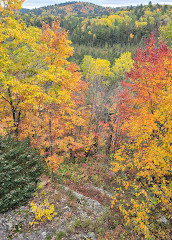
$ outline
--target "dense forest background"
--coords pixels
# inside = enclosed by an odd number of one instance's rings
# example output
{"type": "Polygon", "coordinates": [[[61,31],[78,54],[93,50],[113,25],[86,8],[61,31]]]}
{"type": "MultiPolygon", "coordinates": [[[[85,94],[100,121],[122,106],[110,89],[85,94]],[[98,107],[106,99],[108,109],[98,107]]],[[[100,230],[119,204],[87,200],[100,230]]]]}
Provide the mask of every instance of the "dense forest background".
{"type": "MultiPolygon", "coordinates": [[[[171,183],[172,109],[171,105],[172,101],[172,6],[166,5],[153,4],[116,8],[106,8],[89,3],[77,2],[66,3],[30,10],[21,8],[22,1],[0,1],[0,115],[0,153],[1,165],[0,182],[2,186],[2,192],[0,200],[1,214],[27,203],[32,213],[32,219],[27,230],[54,221],[59,221],[57,212],[59,199],[55,203],[55,194],[58,184],[62,184],[86,196],[94,199],[107,208],[106,214],[81,225],[76,220],[72,230],[58,235],[57,239],[70,239],[72,232],[92,230],[98,239],[171,239],[170,225],[171,221],[171,183]],[[50,188],[43,184],[41,178],[52,183],[50,188]]],[[[70,196],[74,206],[78,200],[70,196]]],[[[20,231],[13,231],[10,236],[14,236],[20,231]]],[[[72,214],[68,214],[68,220],[72,220],[72,214]]]]}
{"type": "Polygon", "coordinates": [[[70,60],[75,61],[79,64],[81,63],[85,55],[90,55],[95,58],[104,58],[108,60],[112,63],[114,62],[115,58],[119,58],[120,54],[126,51],[131,51],[133,54],[136,48],[144,46],[145,39],[150,37],[152,33],[159,34],[159,26],[165,26],[170,22],[171,16],[171,6],[155,4],[154,6],[151,2],[146,6],[141,5],[136,7],[112,8],[101,7],[90,3],[83,3],[71,2],[69,3],[65,3],[58,5],[43,7],[38,9],[30,10],[23,9],[21,14],[22,18],[27,24],[29,26],[33,26],[42,27],[42,23],[45,22],[51,25],[54,19],[60,20],[60,25],[69,32],[69,38],[72,42],[75,50],[72,59],[70,60]]]}

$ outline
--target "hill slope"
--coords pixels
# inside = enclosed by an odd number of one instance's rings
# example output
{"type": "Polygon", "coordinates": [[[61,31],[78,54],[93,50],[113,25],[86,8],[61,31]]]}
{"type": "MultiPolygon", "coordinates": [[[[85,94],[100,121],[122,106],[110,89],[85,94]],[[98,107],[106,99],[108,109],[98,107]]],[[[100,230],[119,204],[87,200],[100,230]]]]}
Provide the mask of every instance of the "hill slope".
{"type": "Polygon", "coordinates": [[[22,9],[21,12],[26,13],[32,13],[36,15],[40,15],[44,14],[49,15],[59,16],[59,15],[64,17],[65,16],[69,15],[86,16],[90,15],[93,16],[99,16],[111,14],[116,12],[118,10],[113,8],[108,7],[104,7],[96,5],[91,3],[81,2],[67,2],[65,3],[57,4],[39,8],[31,10],[26,9],[22,9]]]}

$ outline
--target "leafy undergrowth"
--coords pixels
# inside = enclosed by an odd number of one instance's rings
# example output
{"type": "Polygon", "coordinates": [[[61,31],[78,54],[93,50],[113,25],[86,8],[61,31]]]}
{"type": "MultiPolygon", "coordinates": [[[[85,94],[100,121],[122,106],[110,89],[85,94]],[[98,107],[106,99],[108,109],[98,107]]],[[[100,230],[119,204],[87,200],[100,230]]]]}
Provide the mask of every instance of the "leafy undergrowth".
{"type": "MultiPolygon", "coordinates": [[[[122,215],[120,212],[117,204],[111,208],[111,195],[113,195],[114,186],[118,187],[118,179],[120,176],[113,175],[109,168],[110,164],[103,157],[97,157],[96,162],[93,158],[86,162],[71,163],[65,162],[61,165],[55,177],[55,181],[53,183],[50,177],[43,175],[39,184],[38,182],[37,190],[34,194],[30,205],[25,206],[24,209],[20,208],[13,211],[13,219],[15,219],[9,233],[9,239],[13,239],[17,240],[22,239],[37,239],[35,234],[39,236],[45,232],[47,236],[43,236],[42,239],[51,240],[56,240],[60,239],[67,240],[81,239],[112,240],[130,239],[128,240],[146,239],[138,234],[133,228],[126,226],[122,215]],[[79,193],[87,197],[90,201],[92,199],[100,203],[104,210],[102,212],[98,212],[88,206],[88,202],[80,201],[75,193],[75,192],[79,193]]],[[[152,219],[152,230],[158,234],[154,239],[158,239],[159,233],[158,231],[166,229],[162,224],[161,228],[156,219],[159,213],[154,212],[151,217],[152,219]]],[[[170,239],[170,226],[168,226],[163,239],[170,239]]],[[[5,217],[11,219],[8,213],[5,217]]],[[[126,195],[126,199],[130,197],[130,194],[126,195]]]]}
{"type": "MultiPolygon", "coordinates": [[[[108,212],[106,213],[109,219],[106,223],[108,222],[105,227],[105,231],[107,235],[107,239],[145,239],[141,232],[138,233],[134,228],[134,223],[130,222],[130,226],[126,226],[125,221],[118,208],[123,204],[123,198],[125,198],[125,202],[129,202],[133,197],[135,193],[130,191],[125,191],[125,193],[113,207],[113,209],[110,208],[111,199],[110,195],[114,195],[114,187],[117,189],[121,187],[121,181],[124,177],[122,172],[115,175],[110,169],[110,164],[107,159],[102,156],[97,156],[96,160],[94,159],[89,159],[89,161],[83,162],[78,162],[72,163],[64,162],[60,167],[56,176],[59,182],[84,195],[96,200],[101,204],[108,207],[108,212]],[[115,232],[117,229],[121,229],[121,234],[122,238],[116,237],[115,232]],[[102,195],[100,188],[105,190],[102,195]],[[114,228],[114,223],[116,224],[114,228]]],[[[169,212],[160,212],[161,207],[157,204],[154,209],[151,210],[149,216],[149,229],[152,233],[153,239],[171,239],[170,221],[169,212]]],[[[104,235],[97,238],[106,237],[104,235]]],[[[133,173],[133,180],[135,177],[133,173]]]]}
{"type": "Polygon", "coordinates": [[[78,186],[77,192],[87,195],[90,199],[95,199],[103,205],[106,206],[105,211],[100,214],[89,208],[80,202],[77,197],[73,193],[75,192],[68,190],[66,191],[64,187],[56,181],[52,182],[47,176],[42,176],[41,182],[38,185],[37,191],[34,195],[30,206],[28,205],[23,210],[20,208],[15,210],[13,218],[18,219],[19,214],[22,216],[22,220],[18,221],[20,223],[15,223],[11,229],[8,238],[11,239],[25,239],[29,236],[33,237],[36,232],[39,234],[45,231],[47,232],[46,238],[41,239],[53,240],[62,239],[66,240],[73,239],[96,239],[100,240],[107,239],[130,239],[130,237],[125,230],[121,219],[122,219],[118,209],[114,208],[113,210],[109,209],[110,202],[108,198],[109,197],[101,196],[101,193],[93,189],[92,185],[87,185],[84,190],[84,184],[81,189],[78,186]],[[48,208],[53,205],[54,208],[53,217],[50,222],[43,213],[44,203],[48,203],[48,208]],[[37,206],[38,211],[36,219],[33,206],[37,206]],[[33,224],[35,218],[37,224],[33,224]],[[38,218],[39,211],[40,213],[40,217],[38,218]],[[20,237],[22,233],[23,238],[20,237]]]}
{"type": "Polygon", "coordinates": [[[29,236],[34,237],[34,233],[42,234],[46,229],[46,238],[42,238],[48,240],[62,239],[66,240],[79,239],[96,239],[100,240],[109,239],[133,239],[131,232],[129,235],[124,227],[122,217],[118,208],[110,209],[111,198],[105,192],[101,192],[99,188],[108,190],[108,192],[113,189],[108,185],[113,183],[113,177],[102,159],[100,159],[99,164],[93,164],[93,159],[85,163],[63,163],[60,167],[53,183],[49,177],[45,176],[47,175],[42,176],[41,180],[38,184],[37,189],[31,201],[30,205],[28,204],[24,210],[16,209],[13,218],[18,219],[19,211],[22,218],[22,220],[14,221],[13,226],[10,230],[9,239],[14,239],[18,240],[17,236],[24,236],[23,240],[29,236]],[[99,202],[104,210],[102,212],[98,212],[88,206],[88,203],[80,201],[74,193],[77,192],[87,197],[87,199],[92,199],[99,202]],[[53,213],[49,212],[51,206],[55,207],[53,213]],[[70,190],[66,190],[63,186],[68,186],[70,190]],[[50,222],[47,216],[51,216],[53,216],[50,222]],[[48,203],[46,209],[45,202],[48,203]]]}
{"type": "Polygon", "coordinates": [[[103,156],[97,156],[96,159],[90,159],[84,162],[74,162],[76,163],[65,162],[61,164],[56,175],[57,179],[59,182],[64,184],[69,185],[72,183],[78,185],[76,184],[80,184],[84,185],[87,184],[91,184],[94,186],[102,188],[107,191],[113,193],[113,187],[115,182],[113,173],[110,169],[110,165],[103,156]]]}

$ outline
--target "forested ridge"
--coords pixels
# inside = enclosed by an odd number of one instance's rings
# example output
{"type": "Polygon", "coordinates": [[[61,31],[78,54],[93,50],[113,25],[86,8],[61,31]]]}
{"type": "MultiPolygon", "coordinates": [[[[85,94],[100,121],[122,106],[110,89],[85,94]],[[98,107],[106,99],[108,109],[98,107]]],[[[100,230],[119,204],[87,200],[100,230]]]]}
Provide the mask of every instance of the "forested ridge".
{"type": "Polygon", "coordinates": [[[22,18],[28,25],[41,27],[43,22],[45,22],[51,25],[52,22],[55,18],[60,21],[61,27],[69,31],[69,39],[73,42],[75,49],[74,56],[70,59],[77,62],[79,64],[83,61],[84,55],[88,55],[88,53],[94,57],[105,58],[113,63],[115,59],[119,57],[122,52],[128,51],[135,52],[135,47],[144,47],[145,38],[149,38],[152,32],[158,35],[160,25],[163,26],[170,22],[172,7],[167,5],[160,5],[158,4],[154,5],[150,2],[147,6],[140,5],[135,7],[109,8],[102,7],[89,3],[76,2],[66,3],[66,4],[43,7],[38,9],[30,10],[25,14],[22,14],[22,18]]]}
{"type": "Polygon", "coordinates": [[[18,239],[18,234],[27,234],[22,239],[30,236],[35,231],[52,226],[49,235],[41,235],[43,239],[171,239],[171,193],[172,189],[171,176],[172,116],[172,18],[172,6],[166,5],[152,4],[119,8],[105,8],[90,3],[76,2],[65,3],[32,10],[21,9],[23,0],[5,1],[1,0],[0,11],[0,167],[1,192],[0,197],[0,210],[2,217],[10,211],[23,216],[25,220],[13,225],[6,235],[6,239],[18,239]],[[87,204],[80,201],[81,193],[87,204]],[[94,205],[93,210],[88,209],[92,201],[94,205]],[[27,210],[22,211],[23,204],[27,210]],[[67,213],[64,206],[68,209],[67,213]]]}

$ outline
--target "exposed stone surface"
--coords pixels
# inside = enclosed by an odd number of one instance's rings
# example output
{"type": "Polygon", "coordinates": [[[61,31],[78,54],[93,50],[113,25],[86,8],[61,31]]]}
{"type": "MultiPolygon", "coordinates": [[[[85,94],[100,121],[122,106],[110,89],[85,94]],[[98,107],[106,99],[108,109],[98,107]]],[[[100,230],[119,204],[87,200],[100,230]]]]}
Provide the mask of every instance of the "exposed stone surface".
{"type": "Polygon", "coordinates": [[[0,239],[3,240],[7,239],[8,232],[8,228],[6,219],[4,217],[0,217],[0,239]]]}
{"type": "Polygon", "coordinates": [[[78,201],[80,204],[86,206],[84,207],[90,210],[93,210],[96,215],[98,214],[102,214],[104,210],[105,211],[106,210],[105,207],[104,207],[97,201],[83,195],[72,190],[68,187],[65,186],[64,189],[67,190],[72,191],[73,194],[77,197],[78,201]]]}
{"type": "Polygon", "coordinates": [[[161,216],[160,220],[159,218],[158,221],[159,222],[166,225],[167,224],[171,223],[170,222],[165,216],[161,216]]]}
{"type": "MultiPolygon", "coordinates": [[[[10,239],[10,235],[14,240],[35,240],[56,239],[57,234],[61,231],[65,233],[69,228],[73,228],[73,222],[76,219],[82,219],[83,221],[90,218],[90,222],[94,224],[94,219],[99,216],[103,214],[107,209],[99,203],[99,202],[81,194],[65,186],[62,186],[57,189],[55,189],[53,193],[58,196],[62,192],[63,196],[57,204],[60,211],[57,215],[59,216],[51,222],[48,222],[34,228],[29,227],[29,223],[32,221],[34,216],[29,207],[30,206],[23,206],[15,210],[8,212],[4,214],[0,214],[0,240],[6,240],[10,239]],[[67,196],[71,196],[75,198],[76,206],[71,206],[67,196]]],[[[86,233],[82,232],[71,234],[70,237],[65,237],[62,239],[69,240],[88,239],[92,240],[96,240],[96,235],[92,232],[86,233]]],[[[102,194],[105,194],[103,189],[98,189],[99,191],[101,190],[102,194]]]]}
{"type": "Polygon", "coordinates": [[[92,240],[96,240],[96,237],[94,233],[88,233],[86,234],[80,234],[73,236],[72,236],[70,240],[82,240],[80,239],[86,240],[87,239],[92,240]]]}

